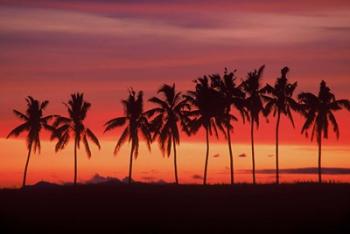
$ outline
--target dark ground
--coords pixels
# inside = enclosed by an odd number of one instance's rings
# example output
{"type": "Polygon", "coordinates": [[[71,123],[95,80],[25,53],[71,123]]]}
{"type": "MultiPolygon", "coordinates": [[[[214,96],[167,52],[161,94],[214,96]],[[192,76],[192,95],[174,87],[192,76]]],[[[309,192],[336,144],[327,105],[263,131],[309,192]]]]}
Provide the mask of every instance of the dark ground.
{"type": "Polygon", "coordinates": [[[0,233],[60,233],[66,231],[78,233],[90,232],[101,233],[111,230],[116,233],[247,233],[350,233],[350,184],[303,184],[261,185],[209,186],[205,187],[189,185],[178,186],[172,185],[155,185],[135,184],[130,186],[122,184],[101,184],[99,185],[81,185],[75,188],[70,186],[36,186],[21,190],[0,190],[0,233]]]}

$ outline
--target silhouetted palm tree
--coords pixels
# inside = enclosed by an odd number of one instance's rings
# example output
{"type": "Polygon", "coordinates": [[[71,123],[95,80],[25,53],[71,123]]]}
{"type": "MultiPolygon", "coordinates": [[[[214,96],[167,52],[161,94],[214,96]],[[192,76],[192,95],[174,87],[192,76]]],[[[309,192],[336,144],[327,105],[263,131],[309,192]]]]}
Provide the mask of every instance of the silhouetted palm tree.
{"type": "Polygon", "coordinates": [[[172,86],[165,84],[157,91],[163,95],[163,99],[156,97],[152,97],[149,101],[159,106],[146,112],[150,118],[156,113],[156,117],[152,120],[151,125],[154,130],[153,141],[157,136],[159,142],[162,153],[167,155],[169,158],[171,151],[172,146],[173,144],[174,163],[175,181],[177,185],[179,183],[177,169],[177,161],[176,144],[180,144],[180,135],[178,127],[178,121],[184,125],[184,118],[183,109],[188,106],[187,100],[182,97],[181,92],[176,92],[175,85],[174,83],[172,86]]]}
{"type": "Polygon", "coordinates": [[[235,82],[236,78],[235,74],[236,70],[232,72],[228,72],[226,68],[223,77],[217,74],[210,76],[211,80],[211,85],[219,91],[224,99],[225,106],[221,122],[223,122],[226,129],[226,136],[228,144],[230,161],[230,174],[231,184],[234,184],[234,173],[233,156],[231,142],[231,132],[233,129],[231,122],[238,120],[235,116],[231,114],[231,109],[233,107],[240,112],[244,122],[245,119],[246,111],[244,107],[244,99],[245,95],[241,88],[241,86],[237,86],[235,82]]]}
{"type": "Polygon", "coordinates": [[[263,72],[265,66],[263,65],[257,70],[252,71],[254,72],[249,72],[247,79],[243,81],[242,85],[245,92],[247,96],[245,100],[245,104],[248,111],[249,112],[248,119],[251,125],[251,136],[252,158],[252,164],[253,184],[257,183],[256,182],[255,171],[255,162],[254,139],[254,124],[255,122],[258,129],[259,125],[259,114],[264,110],[262,97],[263,93],[261,89],[261,80],[263,72]]]}
{"type": "Polygon", "coordinates": [[[49,102],[45,100],[45,101],[41,102],[37,100],[30,96],[26,97],[27,106],[26,113],[24,114],[16,110],[13,110],[14,114],[20,119],[25,122],[15,128],[8,134],[7,138],[13,136],[17,137],[24,132],[29,132],[26,138],[27,144],[28,153],[26,162],[24,170],[24,173],[22,187],[26,187],[26,179],[28,166],[32,150],[33,150],[35,154],[38,150],[39,154],[41,149],[40,138],[40,134],[42,127],[48,130],[52,130],[48,124],[48,121],[54,117],[51,115],[47,116],[43,116],[43,113],[47,106],[49,102]]]}
{"type": "Polygon", "coordinates": [[[289,83],[287,78],[287,74],[289,71],[289,67],[284,67],[281,71],[281,77],[277,79],[275,84],[273,87],[268,84],[263,88],[264,92],[270,94],[270,96],[263,96],[267,103],[264,112],[265,116],[268,116],[272,111],[274,118],[277,114],[276,127],[276,151],[275,155],[276,159],[276,183],[279,184],[279,130],[281,114],[285,115],[291,122],[294,128],[294,121],[292,115],[291,110],[298,110],[298,104],[293,98],[293,94],[297,86],[297,82],[289,83]]]}
{"type": "Polygon", "coordinates": [[[114,154],[118,154],[117,153],[122,145],[128,139],[131,145],[128,182],[131,183],[132,181],[132,171],[133,157],[137,158],[138,154],[139,144],[139,136],[138,132],[140,130],[145,140],[149,150],[150,150],[151,135],[150,128],[146,115],[143,110],[143,92],[139,91],[137,95],[134,90],[130,89],[128,99],[122,101],[124,109],[125,116],[112,119],[105,124],[105,132],[124,125],[127,124],[127,125],[119,139],[116,146],[115,145],[114,154]]]}
{"type": "Polygon", "coordinates": [[[212,135],[213,129],[218,138],[217,126],[225,135],[225,131],[223,128],[223,123],[219,120],[222,120],[218,117],[223,115],[221,114],[224,113],[225,104],[221,93],[214,89],[209,85],[208,77],[205,76],[194,81],[196,84],[195,91],[188,91],[188,93],[185,97],[191,105],[191,110],[184,112],[189,119],[189,121],[186,121],[188,126],[188,131],[192,134],[197,132],[202,126],[205,130],[206,142],[206,157],[205,162],[203,184],[205,185],[207,182],[207,173],[209,153],[209,135],[212,135]]]}
{"type": "Polygon", "coordinates": [[[333,127],[333,130],[336,134],[337,138],[339,138],[339,127],[333,112],[340,110],[344,107],[350,110],[350,104],[349,100],[342,99],[337,101],[335,96],[327,85],[325,81],[320,82],[320,89],[317,97],[314,93],[303,93],[299,94],[298,98],[300,102],[303,113],[306,119],[301,132],[307,134],[308,129],[312,128],[311,141],[316,134],[318,146],[318,179],[320,184],[322,182],[321,161],[322,137],[328,139],[328,127],[330,122],[333,127]]]}
{"type": "Polygon", "coordinates": [[[57,137],[58,141],[55,147],[56,152],[65,148],[71,138],[74,137],[74,185],[78,184],[77,183],[77,151],[80,147],[80,141],[84,144],[87,155],[90,159],[91,155],[91,152],[88,140],[89,139],[100,148],[100,144],[98,139],[92,131],[84,125],[84,121],[91,106],[91,104],[85,101],[83,93],[76,93],[71,95],[71,99],[67,102],[69,103],[64,103],[67,108],[68,112],[68,117],[61,116],[57,116],[54,122],[53,126],[55,129],[52,135],[52,139],[57,137]]]}

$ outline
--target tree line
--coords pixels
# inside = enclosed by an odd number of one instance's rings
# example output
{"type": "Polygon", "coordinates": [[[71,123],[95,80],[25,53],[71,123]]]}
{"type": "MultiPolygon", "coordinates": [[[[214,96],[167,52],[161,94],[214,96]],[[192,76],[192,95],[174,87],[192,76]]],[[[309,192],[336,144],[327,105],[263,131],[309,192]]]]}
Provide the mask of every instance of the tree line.
{"type": "MultiPolygon", "coordinates": [[[[210,145],[210,136],[216,136],[223,135],[227,141],[230,166],[230,182],[234,185],[234,164],[231,137],[235,122],[240,120],[244,123],[248,122],[250,126],[252,169],[252,183],[256,184],[255,164],[254,130],[258,128],[261,116],[267,117],[272,115],[276,120],[275,132],[276,150],[275,154],[276,170],[276,183],[279,184],[279,135],[280,121],[282,117],[287,118],[295,128],[292,112],[296,112],[304,116],[305,120],[300,132],[307,136],[311,131],[311,140],[316,139],[318,146],[318,182],[322,182],[321,160],[322,150],[322,139],[328,137],[329,124],[339,139],[339,127],[333,112],[343,109],[350,110],[350,101],[345,99],[338,100],[325,81],[321,81],[318,93],[302,92],[295,97],[294,93],[297,87],[297,82],[289,82],[287,75],[289,71],[289,67],[284,67],[273,85],[268,84],[262,85],[262,78],[265,67],[264,65],[257,69],[249,72],[244,80],[238,81],[236,74],[236,70],[232,71],[225,70],[223,74],[215,74],[205,75],[194,80],[194,89],[183,93],[177,90],[174,84],[163,84],[155,96],[147,100],[154,105],[152,109],[144,110],[144,96],[142,91],[136,92],[131,88],[126,99],[121,101],[125,114],[112,119],[106,122],[104,126],[107,132],[119,127],[124,127],[114,149],[114,154],[117,154],[122,145],[127,141],[131,143],[128,181],[132,183],[132,171],[133,161],[138,155],[140,136],[144,141],[150,150],[152,142],[157,141],[163,154],[169,157],[173,153],[175,184],[179,183],[177,164],[177,147],[180,143],[180,131],[190,136],[195,134],[201,129],[205,130],[206,149],[203,184],[207,184],[207,173],[210,145]],[[233,115],[234,110],[239,116],[233,115]]],[[[101,145],[96,135],[84,123],[91,104],[85,100],[83,93],[73,93],[65,105],[67,109],[67,115],[44,115],[49,101],[39,101],[30,96],[26,97],[27,108],[24,113],[13,109],[13,113],[24,122],[12,130],[7,137],[18,136],[23,132],[27,132],[26,140],[28,153],[25,165],[22,186],[26,187],[26,177],[31,154],[36,152],[41,153],[40,136],[42,128],[50,132],[51,140],[56,141],[55,152],[63,150],[72,139],[74,143],[74,184],[78,183],[77,178],[78,165],[77,152],[82,144],[85,149],[87,156],[91,158],[90,141],[100,149],[101,145]]]]}

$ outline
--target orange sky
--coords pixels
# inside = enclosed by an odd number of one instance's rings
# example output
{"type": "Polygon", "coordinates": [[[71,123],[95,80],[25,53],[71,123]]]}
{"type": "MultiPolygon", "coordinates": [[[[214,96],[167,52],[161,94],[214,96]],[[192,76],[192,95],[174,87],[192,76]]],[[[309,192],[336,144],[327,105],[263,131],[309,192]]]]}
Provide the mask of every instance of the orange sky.
{"type": "MultiPolygon", "coordinates": [[[[80,179],[85,181],[96,173],[122,178],[126,175],[129,146],[125,145],[119,156],[114,158],[112,154],[113,141],[118,137],[119,131],[103,134],[103,125],[105,121],[122,113],[120,99],[125,97],[129,87],[144,90],[146,99],[154,95],[157,88],[163,83],[175,82],[180,90],[185,91],[193,87],[192,80],[205,74],[223,72],[224,67],[231,69],[238,68],[238,78],[245,78],[247,72],[263,64],[267,66],[263,82],[273,82],[283,66],[288,65],[291,69],[289,80],[298,82],[297,93],[304,91],[317,92],[320,80],[325,79],[338,98],[349,98],[350,48],[350,1],[303,1],[252,1],[190,1],[167,1],[161,0],[141,1],[100,1],[94,0],[69,2],[65,1],[42,1],[0,0],[0,163],[0,186],[16,186],[20,184],[26,154],[23,140],[4,140],[8,132],[19,123],[12,114],[13,107],[22,111],[25,106],[24,97],[31,94],[34,98],[51,100],[47,113],[65,114],[63,103],[73,91],[83,91],[92,105],[87,122],[102,140],[102,150],[94,153],[93,158],[88,161],[81,151],[80,179]]],[[[296,129],[283,119],[281,133],[281,168],[316,167],[317,152],[314,143],[299,134],[303,119],[295,113],[296,129]]],[[[51,143],[44,142],[42,155],[34,157],[29,167],[28,181],[33,183],[39,180],[69,181],[73,173],[71,146],[56,156],[51,143]]],[[[192,175],[202,175],[204,156],[203,133],[189,139],[184,135],[179,157],[180,180],[187,182],[196,182],[192,175]]],[[[324,165],[332,167],[350,167],[350,158],[346,157],[350,149],[350,131],[349,112],[342,111],[336,114],[341,130],[341,137],[338,142],[332,134],[325,148],[324,165]]],[[[163,159],[154,144],[152,155],[144,152],[137,161],[134,173],[136,180],[172,180],[172,160],[163,159]]],[[[270,118],[267,124],[265,120],[256,134],[258,169],[272,169],[274,159],[266,155],[274,154],[274,119],[270,118]]],[[[249,127],[239,122],[235,127],[233,140],[238,170],[249,169],[249,127]],[[247,158],[237,158],[241,153],[247,153],[247,158]]],[[[228,182],[226,149],[221,142],[213,140],[212,155],[219,153],[221,157],[210,159],[209,182],[228,182]]],[[[281,180],[291,181],[299,178],[312,179],[312,174],[299,177],[288,175],[281,180]]],[[[239,181],[249,181],[249,174],[241,173],[239,181]]],[[[274,174],[262,175],[261,181],[269,181],[274,174]]],[[[337,180],[350,180],[348,176],[338,175],[337,180]]]]}

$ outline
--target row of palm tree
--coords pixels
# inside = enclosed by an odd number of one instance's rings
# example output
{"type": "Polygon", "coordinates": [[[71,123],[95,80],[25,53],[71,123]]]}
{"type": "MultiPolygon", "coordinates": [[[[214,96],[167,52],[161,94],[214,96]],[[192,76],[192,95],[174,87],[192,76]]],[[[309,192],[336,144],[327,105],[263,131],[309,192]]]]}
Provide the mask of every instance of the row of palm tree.
{"type": "MultiPolygon", "coordinates": [[[[164,84],[158,91],[157,96],[148,99],[155,106],[149,110],[144,110],[143,92],[130,89],[127,99],[122,100],[124,115],[112,119],[105,123],[105,132],[125,126],[118,140],[113,153],[117,154],[122,145],[127,141],[131,143],[128,181],[132,183],[132,173],[133,159],[138,157],[140,136],[151,150],[151,142],[157,141],[164,156],[170,157],[173,148],[175,184],[178,184],[177,153],[176,148],[180,143],[181,130],[191,136],[201,129],[205,131],[206,149],[203,184],[207,184],[207,174],[210,146],[210,136],[214,134],[219,138],[219,131],[227,140],[230,165],[230,176],[231,184],[234,184],[234,165],[231,135],[234,127],[234,122],[239,118],[231,113],[238,113],[244,124],[247,120],[250,124],[252,168],[252,182],[256,184],[254,136],[254,130],[259,127],[260,116],[267,117],[271,115],[276,118],[276,183],[279,184],[279,135],[280,121],[282,116],[288,117],[294,128],[293,111],[302,114],[306,120],[300,132],[307,134],[311,128],[311,141],[316,135],[318,147],[318,181],[322,182],[321,160],[322,144],[322,139],[328,137],[329,123],[339,139],[339,127],[333,112],[343,109],[350,110],[350,101],[345,99],[337,100],[324,80],[320,84],[320,89],[318,94],[303,92],[298,95],[296,100],[293,96],[297,86],[297,82],[291,83],[287,79],[288,67],[283,68],[274,85],[262,85],[262,78],[265,67],[264,65],[247,74],[247,78],[238,83],[237,81],[236,70],[229,72],[226,68],[223,75],[218,74],[206,75],[195,80],[195,88],[185,93],[177,91],[175,85],[164,84]]],[[[74,184],[77,184],[77,152],[82,142],[88,156],[91,157],[89,139],[99,148],[101,147],[97,136],[83,123],[92,104],[85,100],[83,93],[74,93],[66,105],[68,116],[54,115],[45,116],[44,112],[48,105],[48,101],[41,102],[31,97],[26,98],[27,106],[26,114],[14,109],[14,114],[24,122],[9,133],[8,137],[18,136],[23,132],[27,132],[27,142],[28,154],[24,170],[23,188],[26,184],[26,178],[29,161],[32,151],[40,153],[40,133],[43,128],[51,132],[51,140],[57,140],[55,148],[56,152],[65,148],[70,139],[74,138],[74,184]]]]}

